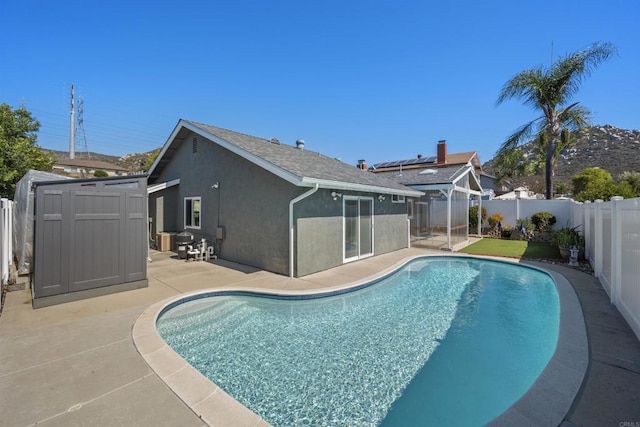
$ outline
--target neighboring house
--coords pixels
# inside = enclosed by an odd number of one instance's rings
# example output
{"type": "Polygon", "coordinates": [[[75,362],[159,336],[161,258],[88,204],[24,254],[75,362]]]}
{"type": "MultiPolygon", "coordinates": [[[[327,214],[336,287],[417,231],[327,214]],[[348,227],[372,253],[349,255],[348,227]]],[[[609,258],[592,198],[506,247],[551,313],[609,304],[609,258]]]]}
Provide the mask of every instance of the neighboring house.
{"type": "Polygon", "coordinates": [[[406,197],[420,197],[422,193],[404,186],[394,181],[304,148],[304,141],[298,141],[296,147],[280,143],[276,138],[261,138],[186,120],[180,120],[149,171],[149,212],[153,235],[159,231],[172,232],[186,230],[215,244],[221,258],[275,272],[297,277],[335,267],[347,262],[408,247],[408,233],[406,197]]]}
{"type": "Polygon", "coordinates": [[[110,176],[125,176],[129,174],[127,169],[121,167],[107,162],[84,159],[59,159],[52,165],[53,172],[62,172],[68,176],[87,178],[93,176],[96,170],[103,170],[110,176]]]}
{"type": "Polygon", "coordinates": [[[496,194],[496,191],[503,191],[507,188],[502,184],[498,184],[498,177],[488,174],[484,172],[480,172],[478,175],[480,180],[480,184],[483,190],[482,200],[490,200],[494,198],[496,194]]]}
{"type": "MultiPolygon", "coordinates": [[[[411,234],[414,239],[431,240],[436,247],[452,250],[469,243],[468,209],[472,198],[479,201],[483,193],[479,175],[482,169],[477,153],[471,152],[448,154],[446,141],[438,141],[437,156],[424,157],[420,155],[413,159],[377,163],[368,169],[378,174],[387,176],[399,183],[415,190],[422,191],[426,194],[418,199],[409,201],[409,214],[411,221],[411,234]],[[439,239],[434,236],[445,236],[439,239]]],[[[476,233],[477,229],[470,232],[476,233]]]]}
{"type": "Polygon", "coordinates": [[[501,200],[526,199],[531,199],[544,198],[544,195],[539,195],[534,192],[529,190],[528,187],[518,187],[513,190],[499,195],[494,198],[501,200]]]}

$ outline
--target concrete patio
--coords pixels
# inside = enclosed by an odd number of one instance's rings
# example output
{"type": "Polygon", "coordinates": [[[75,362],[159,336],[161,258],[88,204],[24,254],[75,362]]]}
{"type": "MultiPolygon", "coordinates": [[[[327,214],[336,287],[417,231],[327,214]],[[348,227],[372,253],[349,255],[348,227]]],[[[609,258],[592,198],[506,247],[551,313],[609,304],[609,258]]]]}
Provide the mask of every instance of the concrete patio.
{"type": "MultiPolygon", "coordinates": [[[[29,291],[17,291],[8,293],[0,322],[0,426],[25,426],[37,424],[46,426],[123,425],[202,426],[204,422],[170,390],[138,353],[132,341],[132,326],[140,314],[149,306],[170,297],[201,289],[234,286],[244,286],[283,290],[310,290],[350,283],[388,271],[409,257],[435,252],[414,248],[374,257],[299,279],[294,279],[222,261],[186,263],[171,257],[172,253],[154,252],[148,268],[149,287],[35,310],[31,308],[29,291]]],[[[590,275],[561,266],[531,263],[561,273],[571,282],[582,304],[590,345],[590,363],[585,380],[575,402],[562,425],[619,426],[623,423],[640,423],[640,343],[608,298],[597,280],[590,275]]],[[[229,425],[233,418],[224,420],[222,425],[229,425]]]]}

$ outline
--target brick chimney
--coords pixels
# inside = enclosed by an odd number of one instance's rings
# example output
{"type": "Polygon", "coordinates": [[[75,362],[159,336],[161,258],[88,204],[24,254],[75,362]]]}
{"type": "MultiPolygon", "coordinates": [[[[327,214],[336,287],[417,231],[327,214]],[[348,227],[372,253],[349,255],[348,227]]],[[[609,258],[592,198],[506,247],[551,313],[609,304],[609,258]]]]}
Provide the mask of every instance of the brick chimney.
{"type": "Polygon", "coordinates": [[[446,140],[440,140],[439,142],[438,140],[437,151],[437,163],[439,164],[443,164],[447,162],[447,149],[446,140]]]}
{"type": "Polygon", "coordinates": [[[357,168],[363,170],[367,170],[367,165],[364,159],[360,159],[362,160],[358,160],[357,168]]]}

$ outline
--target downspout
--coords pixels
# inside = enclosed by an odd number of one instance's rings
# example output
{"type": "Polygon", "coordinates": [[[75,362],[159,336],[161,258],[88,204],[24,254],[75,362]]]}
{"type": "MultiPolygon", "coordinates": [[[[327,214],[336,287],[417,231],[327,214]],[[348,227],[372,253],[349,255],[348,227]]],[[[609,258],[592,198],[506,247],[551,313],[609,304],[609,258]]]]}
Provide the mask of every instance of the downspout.
{"type": "Polygon", "coordinates": [[[451,239],[451,226],[452,222],[451,220],[452,206],[451,197],[453,193],[454,189],[448,189],[447,192],[447,238],[448,250],[452,250],[451,239]]]}
{"type": "Polygon", "coordinates": [[[482,238],[482,196],[480,195],[478,196],[477,196],[479,201],[478,218],[478,228],[477,232],[479,237],[482,238]]]}
{"type": "Polygon", "coordinates": [[[298,196],[290,201],[289,206],[289,258],[290,270],[289,274],[290,278],[294,278],[294,236],[293,213],[293,206],[298,202],[310,196],[316,192],[319,188],[319,184],[317,182],[314,187],[310,190],[298,196]]]}

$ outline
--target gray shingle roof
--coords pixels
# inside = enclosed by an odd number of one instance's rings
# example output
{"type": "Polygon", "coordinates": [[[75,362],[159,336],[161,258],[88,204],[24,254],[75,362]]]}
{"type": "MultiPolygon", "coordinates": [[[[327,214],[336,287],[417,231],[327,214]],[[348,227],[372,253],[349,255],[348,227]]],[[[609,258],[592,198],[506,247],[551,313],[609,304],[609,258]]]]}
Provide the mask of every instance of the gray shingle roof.
{"type": "Polygon", "coordinates": [[[186,123],[204,132],[203,137],[213,136],[234,145],[243,151],[259,158],[278,168],[285,173],[293,175],[301,181],[313,182],[326,181],[338,183],[345,187],[353,186],[355,191],[365,186],[373,191],[381,191],[385,190],[390,193],[413,195],[419,195],[416,191],[409,188],[388,177],[376,174],[345,163],[339,160],[325,156],[320,153],[280,143],[274,143],[265,138],[261,138],[213,126],[191,121],[184,120],[180,123],[186,123]]]}

